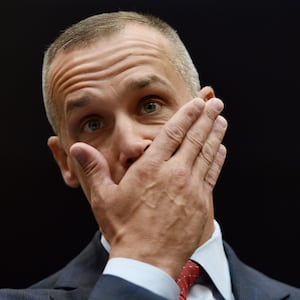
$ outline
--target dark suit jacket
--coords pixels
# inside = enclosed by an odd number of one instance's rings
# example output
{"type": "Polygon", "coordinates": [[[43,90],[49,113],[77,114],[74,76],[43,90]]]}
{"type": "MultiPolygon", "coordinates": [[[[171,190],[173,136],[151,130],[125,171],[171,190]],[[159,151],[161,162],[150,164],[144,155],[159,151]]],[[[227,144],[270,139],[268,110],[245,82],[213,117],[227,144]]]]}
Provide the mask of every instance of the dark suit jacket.
{"type": "MultiPolygon", "coordinates": [[[[4,289],[0,290],[0,300],[83,300],[85,299],[92,300],[159,300],[165,299],[149,291],[117,277],[106,275],[101,275],[108,258],[108,254],[102,246],[100,242],[100,234],[97,232],[92,240],[89,244],[81,253],[62,269],[56,273],[26,289],[4,289]]],[[[236,300],[278,300],[282,299],[295,300],[300,300],[300,289],[292,287],[274,280],[251,268],[240,261],[228,244],[224,242],[225,251],[228,258],[232,281],[233,292],[236,300]]]]}

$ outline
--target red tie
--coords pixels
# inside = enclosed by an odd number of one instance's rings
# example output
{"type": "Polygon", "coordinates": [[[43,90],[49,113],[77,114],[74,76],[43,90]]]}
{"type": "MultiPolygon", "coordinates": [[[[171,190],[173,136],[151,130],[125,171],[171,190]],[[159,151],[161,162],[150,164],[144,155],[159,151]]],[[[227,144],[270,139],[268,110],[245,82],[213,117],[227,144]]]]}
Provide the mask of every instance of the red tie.
{"type": "Polygon", "coordinates": [[[196,263],[190,260],[188,260],[183,267],[176,280],[176,282],[180,288],[180,295],[179,300],[185,300],[189,291],[191,287],[199,276],[201,271],[200,266],[196,263]]]}

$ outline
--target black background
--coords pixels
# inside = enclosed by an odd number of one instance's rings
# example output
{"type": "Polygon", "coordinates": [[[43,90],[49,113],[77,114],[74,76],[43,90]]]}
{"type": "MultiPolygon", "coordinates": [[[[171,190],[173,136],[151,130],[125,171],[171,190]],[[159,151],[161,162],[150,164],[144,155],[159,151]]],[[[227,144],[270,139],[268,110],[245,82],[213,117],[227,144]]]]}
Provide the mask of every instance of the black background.
{"type": "Polygon", "coordinates": [[[0,260],[0,287],[21,288],[33,283],[57,270],[77,254],[93,236],[96,226],[89,207],[80,190],[72,190],[65,185],[46,145],[48,136],[52,134],[44,113],[41,92],[41,67],[43,51],[62,29],[83,18],[96,13],[120,9],[128,10],[132,9],[153,13],[163,18],[176,28],[189,49],[200,74],[202,85],[211,85],[225,104],[224,114],[230,125],[224,142],[228,149],[228,157],[215,191],[215,203],[216,217],[222,228],[224,237],[233,247],[242,260],[270,276],[290,284],[300,287],[299,205],[300,153],[299,130],[299,69],[300,5],[298,0],[234,1],[215,0],[181,1],[100,1],[48,0],[14,1],[1,1],[1,109],[0,113],[1,143],[1,181],[0,226],[1,245],[0,260]]]}

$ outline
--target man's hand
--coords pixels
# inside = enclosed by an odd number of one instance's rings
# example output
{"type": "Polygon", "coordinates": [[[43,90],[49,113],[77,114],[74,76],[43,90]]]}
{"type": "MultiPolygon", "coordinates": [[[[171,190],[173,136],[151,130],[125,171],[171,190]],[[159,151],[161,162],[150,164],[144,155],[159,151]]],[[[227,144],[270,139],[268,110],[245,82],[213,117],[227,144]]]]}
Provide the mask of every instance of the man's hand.
{"type": "Polygon", "coordinates": [[[226,120],[219,115],[223,109],[223,103],[217,98],[208,99],[206,103],[198,97],[184,105],[165,125],[147,150],[127,171],[121,181],[117,184],[112,181],[108,164],[102,154],[94,148],[84,143],[75,143],[70,150],[71,154],[79,163],[86,177],[90,187],[90,200],[93,212],[102,232],[111,245],[110,257],[123,257],[135,259],[154,265],[164,270],[175,278],[185,261],[199,245],[208,217],[212,210],[212,193],[225,159],[226,149],[221,143],[225,133],[227,125],[226,120]]]}

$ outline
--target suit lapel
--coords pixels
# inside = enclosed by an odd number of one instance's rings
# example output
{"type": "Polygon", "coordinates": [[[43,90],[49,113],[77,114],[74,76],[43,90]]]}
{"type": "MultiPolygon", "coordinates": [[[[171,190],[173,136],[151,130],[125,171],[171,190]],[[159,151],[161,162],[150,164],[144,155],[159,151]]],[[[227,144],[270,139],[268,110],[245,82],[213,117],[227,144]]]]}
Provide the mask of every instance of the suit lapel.
{"type": "Polygon", "coordinates": [[[103,270],[107,262],[108,258],[108,254],[102,245],[100,241],[100,234],[98,231],[94,236],[92,240],[82,252],[76,257],[64,268],[59,276],[55,286],[56,289],[66,289],[70,290],[84,287],[85,288],[92,288],[95,284],[103,270]]]}
{"type": "Polygon", "coordinates": [[[60,271],[54,285],[54,289],[50,290],[47,299],[50,300],[56,300],[67,299],[78,300],[87,299],[90,293],[94,287],[108,260],[108,254],[100,242],[100,233],[97,231],[92,240],[85,249],[82,250],[80,254],[67,264],[67,266],[60,271]]]}
{"type": "Polygon", "coordinates": [[[228,261],[230,270],[232,285],[232,290],[236,300],[280,300],[289,298],[289,293],[285,287],[277,282],[241,262],[228,244],[224,241],[224,247],[225,251],[228,261]]]}
{"type": "MultiPolygon", "coordinates": [[[[82,296],[87,294],[92,290],[104,268],[108,259],[108,254],[101,244],[99,231],[98,231],[88,246],[62,270],[55,285],[56,290],[48,296],[48,300],[57,300],[62,299],[59,291],[66,291],[77,290],[76,294],[79,300],[83,299],[82,296]]],[[[231,275],[232,289],[236,300],[281,300],[289,298],[289,294],[284,285],[279,284],[264,275],[241,262],[228,244],[224,241],[224,248],[228,261],[231,275]]]]}

